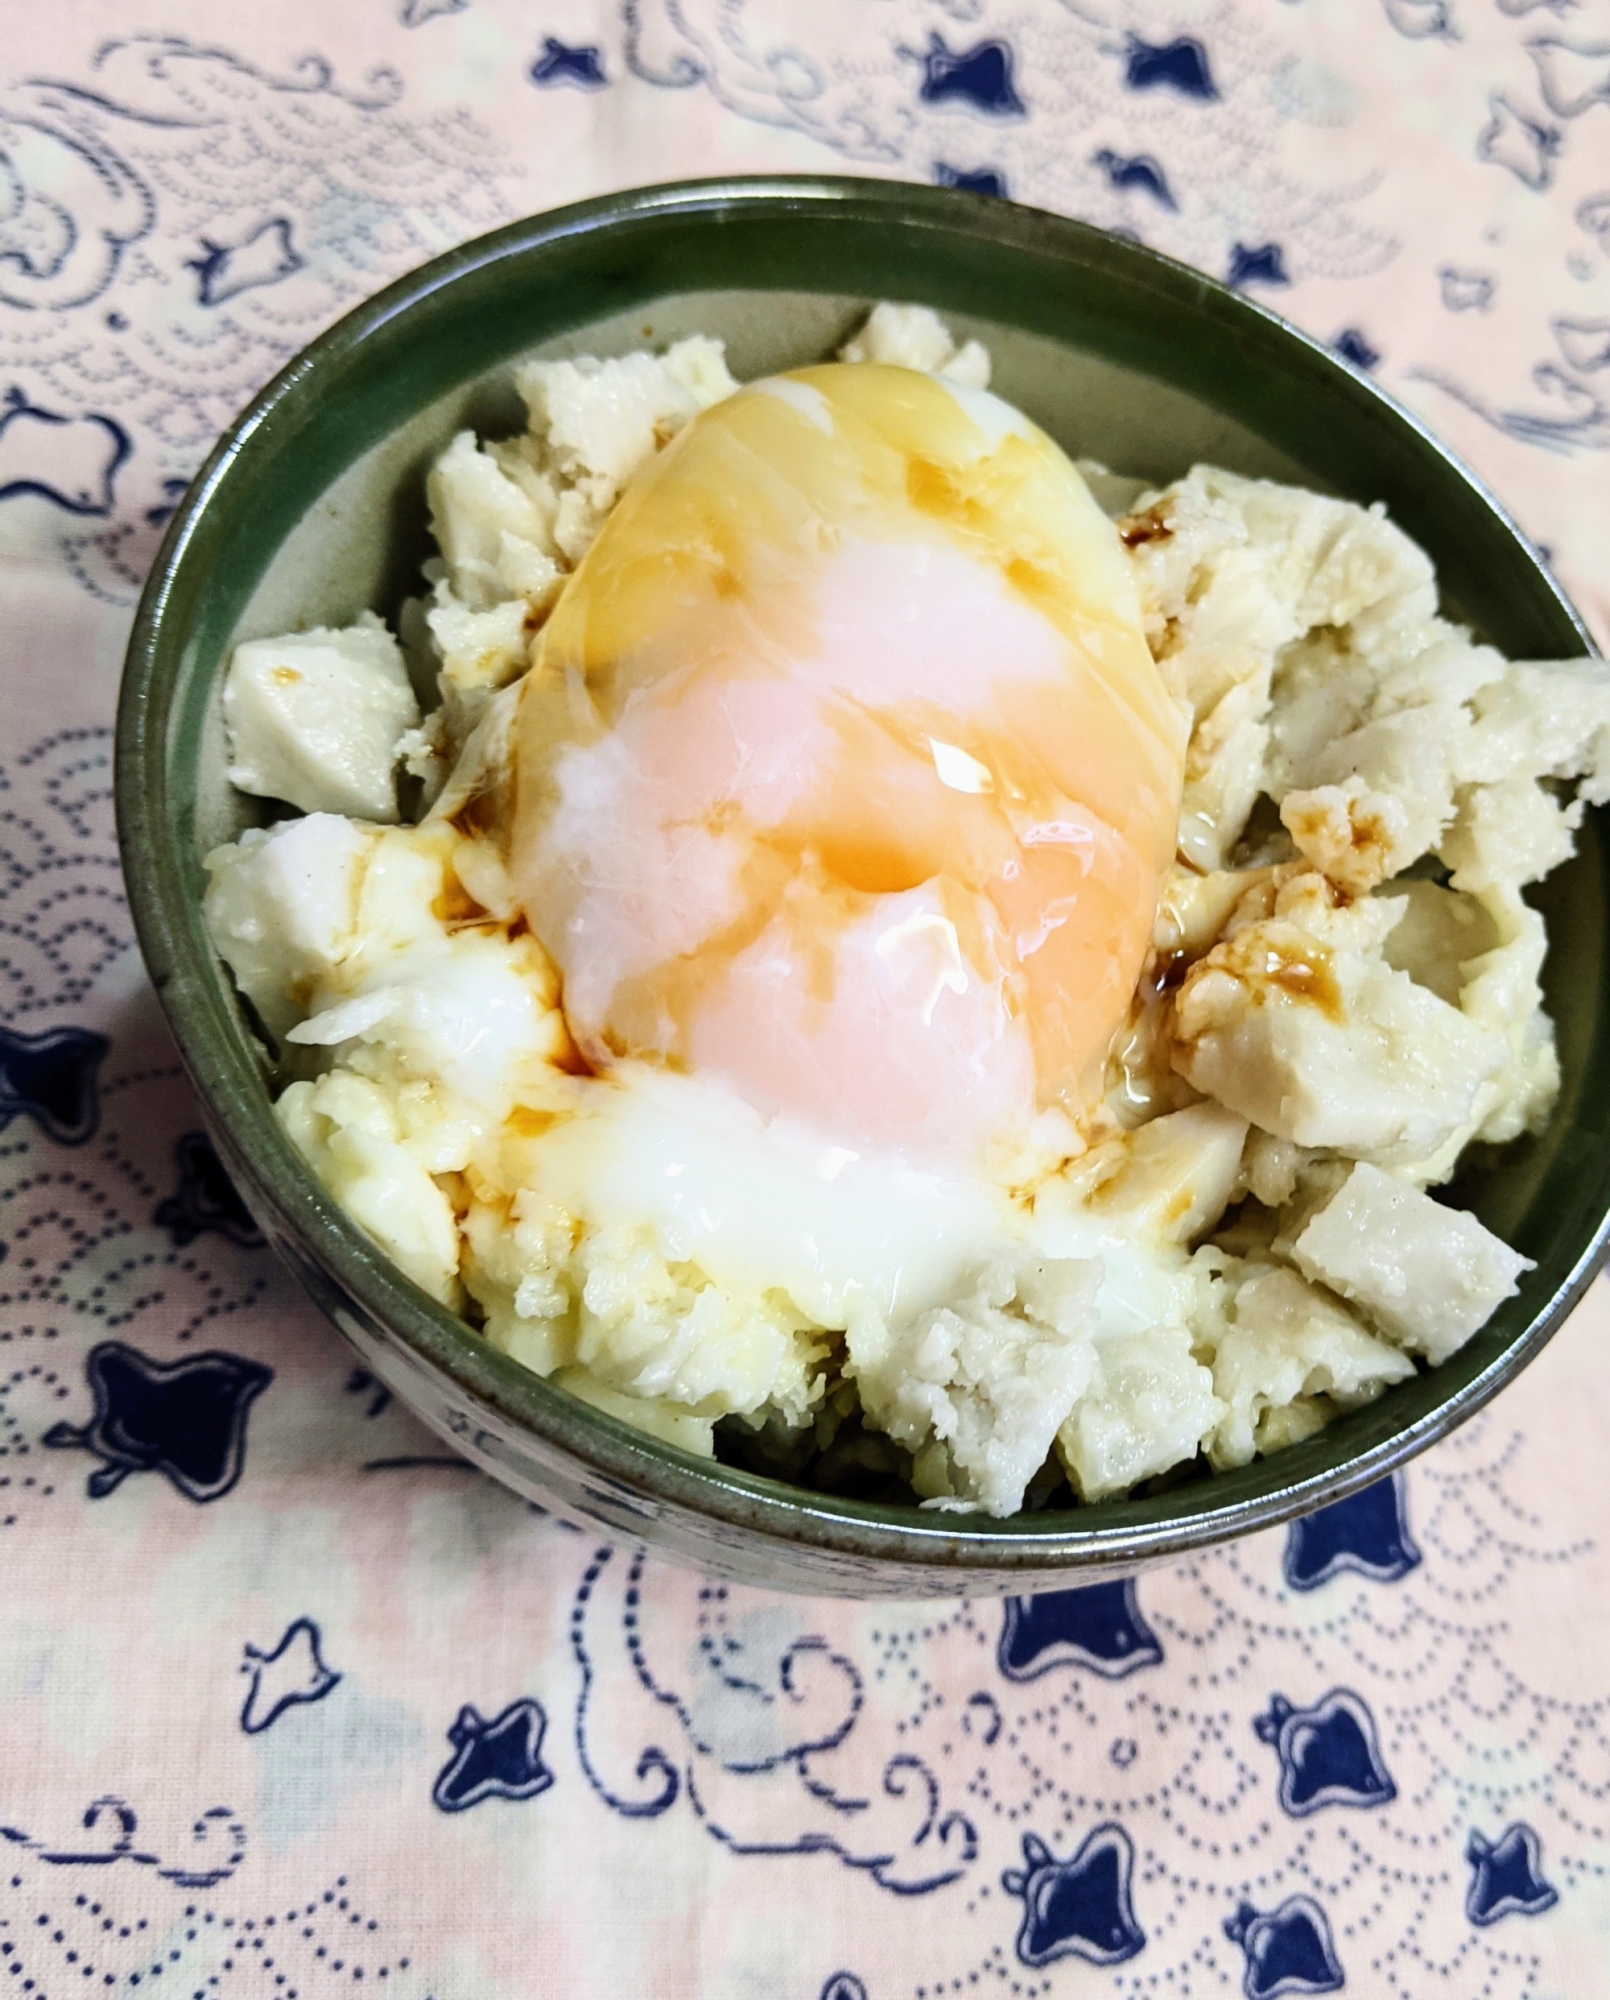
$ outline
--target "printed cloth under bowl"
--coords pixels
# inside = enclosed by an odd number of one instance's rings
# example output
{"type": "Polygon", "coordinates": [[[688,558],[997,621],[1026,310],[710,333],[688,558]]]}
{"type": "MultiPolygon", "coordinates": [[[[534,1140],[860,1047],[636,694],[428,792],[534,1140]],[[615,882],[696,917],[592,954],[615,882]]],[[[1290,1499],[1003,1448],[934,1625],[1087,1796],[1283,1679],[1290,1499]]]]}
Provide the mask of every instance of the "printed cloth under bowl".
{"type": "Polygon", "coordinates": [[[1599,0],[399,0],[325,8],[166,0],[134,35],[115,0],[83,0],[16,19],[0,59],[0,668],[10,705],[0,818],[0,1992],[516,2000],[538,1993],[878,2000],[957,1993],[1594,1997],[1610,1990],[1610,1669],[1604,1644],[1610,1305],[1601,1286],[1513,1391],[1404,1476],[1285,1531],[1126,1584],[948,1608],[817,1603],[702,1583],[548,1522],[450,1457],[369,1380],[270,1259],[201,1134],[132,945],[109,820],[109,725],[129,612],[167,513],[222,422],[321,324],[425,256],[518,214],[633,183],[728,171],[854,170],[1003,192],[1136,234],[1267,300],[1381,379],[1477,465],[1549,556],[1603,642],[1610,636],[1610,23],[1599,0]]]}

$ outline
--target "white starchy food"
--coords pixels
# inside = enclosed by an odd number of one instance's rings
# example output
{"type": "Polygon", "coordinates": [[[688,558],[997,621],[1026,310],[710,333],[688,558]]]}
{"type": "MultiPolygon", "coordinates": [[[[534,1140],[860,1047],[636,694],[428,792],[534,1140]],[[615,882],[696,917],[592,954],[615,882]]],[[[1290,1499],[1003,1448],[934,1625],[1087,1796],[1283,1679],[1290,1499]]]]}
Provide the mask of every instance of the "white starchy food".
{"type": "Polygon", "coordinates": [[[1079,1497],[1091,1501],[1114,1495],[1191,1458],[1214,1431],[1223,1414],[1210,1369],[1196,1359],[1192,1331],[1182,1324],[1153,1326],[1121,1337],[1109,1336],[1097,1342],[1095,1377],[1059,1430],[1057,1446],[1079,1497]]]}
{"type": "Polygon", "coordinates": [[[384,823],[398,818],[395,776],[401,739],[419,723],[419,709],[399,647],[379,619],[366,611],[353,626],[338,631],[324,628],[243,643],[235,648],[223,689],[223,712],[230,752],[229,781],[244,792],[285,801],[307,813],[337,813],[384,823]]]}
{"type": "Polygon", "coordinates": [[[1098,1365],[1089,1325],[1103,1270],[1095,1261],[1028,1262],[997,1256],[948,1302],[891,1324],[871,1301],[855,1301],[847,1319],[848,1369],[867,1419],[913,1453],[913,1487],[925,1501],[962,1500],[1000,1514],[1015,1511],[1030,1479],[1040,1470],[1068,1412],[1089,1387],[1098,1365]]]}
{"type": "MultiPolygon", "coordinates": [[[[938,1509],[1012,1513],[1059,1471],[1086,1502],[1120,1493],[1203,1453],[1220,1469],[1277,1449],[1459,1348],[1529,1266],[1470,1216],[1422,1192],[1451,1175],[1466,1144],[1538,1130],[1558,1092],[1558,1064],[1538,982],[1547,938],[1520,891],[1570,854],[1584,801],[1610,798],[1610,675],[1600,662],[1513,665],[1439,617],[1432,565],[1382,512],[1201,466],[1156,494],[1092,468],[1127,549],[1154,656],[1191,722],[1177,863],[1163,881],[1149,962],[1095,1111],[1048,1110],[967,1165],[883,1151],[797,1116],[765,1116],[718,1074],[626,1059],[581,1074],[553,963],[529,931],[510,853],[520,679],[563,586],[625,486],[692,417],[736,392],[719,344],[695,335],[663,355],[530,363],[517,376],[531,428],[508,443],[455,437],[428,478],[440,562],[422,621],[438,663],[442,706],[390,739],[436,802],[418,827],[379,827],[320,812],[245,835],[208,857],[207,925],[270,1032],[330,1065],[279,1097],[284,1127],[339,1203],[435,1299],[475,1314],[493,1345],[598,1408],[685,1449],[710,1454],[720,1433],[793,1466],[845,1447],[938,1509]]],[[[990,357],[922,306],[878,306],[841,357],[942,375],[990,448],[1033,429],[983,390],[990,357]]],[[[944,905],[920,886],[897,938],[933,1008],[967,978],[944,905]]],[[[971,748],[934,741],[934,770],[962,798],[992,781],[971,748]]],[[[780,377],[762,391],[831,434],[829,404],[809,381],[780,377]]],[[[610,777],[608,735],[560,769],[561,788],[610,777]]],[[[631,936],[674,932],[686,912],[646,906],[631,936]]],[[[373,620],[356,630],[366,661],[397,652],[373,620]]],[[[321,646],[355,636],[319,633],[261,646],[321,646]]],[[[968,1110],[937,1097],[937,1122],[968,1110]]]]}
{"type": "Polygon", "coordinates": [[[1385,961],[1383,947],[1404,906],[1397,899],[1371,898],[1345,903],[1318,873],[1281,870],[1248,893],[1216,945],[1188,972],[1175,1002],[1175,1064],[1191,1084],[1279,1138],[1408,1168],[1434,1154],[1473,1117],[1482,1087],[1506,1063],[1506,1042],[1385,961]]]}
{"type": "Polygon", "coordinates": [[[338,1067],[316,1081],[290,1084],[275,1107],[287,1132],[332,1195],[414,1282],[444,1305],[460,1304],[458,1229],[452,1204],[409,1144],[393,1093],[350,1071],[338,1067]]]}
{"type": "Polygon", "coordinates": [[[734,393],[738,386],[727,369],[722,344],[703,336],[693,336],[676,343],[661,357],[636,352],[613,360],[535,361],[516,369],[515,383],[530,412],[532,436],[542,439],[559,489],[552,538],[571,566],[580,560],[629,477],[693,416],[734,393]]]}
{"type": "Polygon", "coordinates": [[[1520,1274],[1533,1266],[1465,1211],[1451,1208],[1362,1162],[1354,1167],[1339,1192],[1308,1223],[1293,1246],[1296,1263],[1308,1276],[1359,1305],[1385,1336],[1435,1365],[1453,1353],[1485,1322],[1499,1302],[1515,1292],[1520,1274]]]}
{"type": "Polygon", "coordinates": [[[559,498],[552,481],[517,454],[480,446],[470,430],[457,433],[426,479],[432,530],[442,554],[450,596],[437,598],[438,614],[456,604],[470,614],[490,611],[503,601],[531,594],[544,601],[557,589],[560,576],[552,531],[559,498]]]}
{"type": "Polygon", "coordinates": [[[945,323],[933,309],[921,305],[884,302],[876,305],[858,333],[838,350],[843,361],[880,363],[943,376],[966,387],[983,390],[989,387],[991,363],[988,351],[979,341],[969,339],[958,348],[945,323]]]}
{"type": "Polygon", "coordinates": [[[1347,1408],[1372,1399],[1386,1386],[1412,1376],[1415,1365],[1401,1349],[1368,1332],[1338,1301],[1287,1268],[1267,1264],[1245,1266],[1231,1285],[1226,1324],[1215,1345],[1212,1368],[1214,1388],[1227,1410],[1207,1446],[1216,1467],[1247,1464],[1263,1446],[1263,1431],[1269,1416],[1324,1397],[1335,1408],[1347,1408]]]}
{"type": "Polygon", "coordinates": [[[303,1016],[310,992],[331,973],[352,946],[357,921],[359,881],[376,833],[336,814],[316,813],[244,832],[238,841],[212,851],[204,863],[210,879],[204,898],[204,917],[216,949],[229,965],[239,990],[249,999],[270,1031],[278,1035],[303,1016]]]}

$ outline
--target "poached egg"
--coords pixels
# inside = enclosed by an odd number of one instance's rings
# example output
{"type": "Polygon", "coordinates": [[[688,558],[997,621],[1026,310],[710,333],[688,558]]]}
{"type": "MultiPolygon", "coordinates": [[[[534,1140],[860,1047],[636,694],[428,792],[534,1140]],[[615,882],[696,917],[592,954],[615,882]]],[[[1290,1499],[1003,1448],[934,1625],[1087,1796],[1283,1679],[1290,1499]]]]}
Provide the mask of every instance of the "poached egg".
{"type": "Polygon", "coordinates": [[[1146,646],[1135,588],[1117,533],[1057,444],[997,396],[901,368],[859,363],[813,366],[753,384],[697,417],[632,481],[552,611],[518,700],[510,876],[531,928],[559,968],[569,1031],[593,1070],[706,1077],[761,1118],[815,1131],[830,1148],[970,1177],[1050,1105],[1078,1114],[1100,1100],[1107,1053],[1132,1001],[1176,838],[1187,727],[1146,646]]]}

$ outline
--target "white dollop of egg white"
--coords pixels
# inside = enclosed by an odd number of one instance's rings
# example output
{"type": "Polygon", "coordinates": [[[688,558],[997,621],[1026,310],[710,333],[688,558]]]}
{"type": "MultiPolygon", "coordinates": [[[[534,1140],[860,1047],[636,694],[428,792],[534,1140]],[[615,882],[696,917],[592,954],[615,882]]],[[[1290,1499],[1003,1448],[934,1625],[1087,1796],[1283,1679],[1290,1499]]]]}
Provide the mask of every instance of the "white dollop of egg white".
{"type": "Polygon", "coordinates": [[[598,1228],[649,1226],[668,1261],[696,1266],[716,1283],[740,1295],[783,1290],[800,1312],[824,1327],[842,1327],[856,1299],[867,1299],[887,1318],[940,1304],[973,1266],[1018,1234],[1007,1196],[985,1179],[919,1169],[888,1156],[866,1156],[793,1119],[764,1119],[719,1078],[687,1076],[629,1061],[613,1067],[604,1086],[578,1093],[574,1113],[558,1122],[541,1142],[543,1192],[598,1228]]]}

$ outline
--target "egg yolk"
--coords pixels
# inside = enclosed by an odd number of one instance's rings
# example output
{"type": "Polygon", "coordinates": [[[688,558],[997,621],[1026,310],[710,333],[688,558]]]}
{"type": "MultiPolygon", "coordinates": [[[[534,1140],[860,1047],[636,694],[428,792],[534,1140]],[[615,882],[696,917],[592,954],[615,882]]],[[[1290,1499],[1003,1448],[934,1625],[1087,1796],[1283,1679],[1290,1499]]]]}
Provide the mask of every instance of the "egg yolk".
{"type": "Polygon", "coordinates": [[[1186,727],[1146,648],[1133,581],[1115,531],[1060,448],[999,399],[899,368],[830,363],[752,385],[694,420],[632,483],[559,598],[520,696],[511,870],[530,925],[560,967],[571,1033],[595,1066],[630,1057],[721,1079],[764,1115],[805,1118],[837,1144],[927,1160],[972,1157],[1050,1102],[1089,1103],[1138,979],[1177,826],[1186,727]]]}

